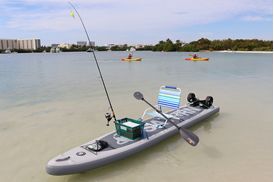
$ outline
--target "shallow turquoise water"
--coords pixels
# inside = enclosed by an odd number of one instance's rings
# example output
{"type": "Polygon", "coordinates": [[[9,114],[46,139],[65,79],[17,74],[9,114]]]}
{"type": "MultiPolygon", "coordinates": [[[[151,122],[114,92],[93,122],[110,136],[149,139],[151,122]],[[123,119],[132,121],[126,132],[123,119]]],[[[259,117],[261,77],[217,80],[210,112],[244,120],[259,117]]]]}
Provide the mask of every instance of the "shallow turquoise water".
{"type": "Polygon", "coordinates": [[[181,87],[184,99],[189,92],[195,92],[198,97],[203,98],[211,94],[214,98],[214,103],[221,107],[221,113],[192,128],[195,133],[199,136],[201,141],[198,147],[194,148],[189,146],[177,136],[165,141],[158,145],[127,159],[83,174],[61,177],[53,177],[46,174],[44,168],[47,161],[54,156],[113,129],[112,127],[105,127],[104,114],[109,109],[95,64],[89,53],[31,54],[18,54],[0,55],[0,135],[1,151],[7,155],[0,157],[0,181],[7,181],[139,181],[145,178],[155,181],[221,181],[266,181],[272,181],[272,81],[272,69],[273,61],[272,54],[208,53],[201,53],[200,56],[209,57],[210,62],[195,62],[183,61],[189,53],[136,52],[134,56],[143,58],[143,62],[123,62],[119,59],[126,56],[127,52],[97,52],[97,56],[115,109],[118,117],[128,116],[138,118],[147,106],[135,100],[132,96],[134,91],[141,91],[149,101],[156,102],[157,91],[161,85],[173,85],[181,87]]]}

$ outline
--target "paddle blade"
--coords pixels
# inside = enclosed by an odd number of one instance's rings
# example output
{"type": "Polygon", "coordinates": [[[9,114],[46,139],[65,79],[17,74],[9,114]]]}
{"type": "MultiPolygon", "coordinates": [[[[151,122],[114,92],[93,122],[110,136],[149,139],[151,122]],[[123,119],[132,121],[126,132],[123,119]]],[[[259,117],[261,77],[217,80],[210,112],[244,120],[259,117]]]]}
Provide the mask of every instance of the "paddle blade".
{"type": "Polygon", "coordinates": [[[135,91],[134,96],[137,100],[143,100],[143,94],[140,92],[136,92],[135,91]]]}
{"type": "Polygon", "coordinates": [[[199,139],[197,135],[196,135],[190,131],[183,128],[180,128],[179,130],[180,134],[190,145],[195,146],[199,143],[199,139]]]}

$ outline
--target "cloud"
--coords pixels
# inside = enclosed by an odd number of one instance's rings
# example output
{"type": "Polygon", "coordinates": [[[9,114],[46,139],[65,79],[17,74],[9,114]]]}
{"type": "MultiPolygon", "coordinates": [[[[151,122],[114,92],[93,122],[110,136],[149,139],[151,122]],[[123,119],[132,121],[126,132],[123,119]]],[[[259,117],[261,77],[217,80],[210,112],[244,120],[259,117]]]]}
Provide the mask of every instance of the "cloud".
{"type": "Polygon", "coordinates": [[[253,22],[260,21],[270,21],[273,19],[269,16],[265,16],[253,15],[246,15],[248,16],[243,16],[241,19],[245,21],[249,21],[253,22]]]}
{"type": "MultiPolygon", "coordinates": [[[[155,0],[147,1],[142,0],[136,1],[114,0],[96,0],[92,1],[84,0],[79,0],[77,3],[78,8],[88,25],[96,26],[100,29],[104,28],[108,25],[111,25],[111,29],[125,29],[124,24],[127,28],[134,27],[133,29],[156,29],[168,26],[200,24],[208,23],[236,16],[237,14],[250,11],[255,12],[257,11],[261,13],[271,11],[271,9],[264,5],[263,1],[243,0],[239,1],[233,0],[222,1],[216,0],[210,0],[205,2],[204,0],[185,1],[177,0],[171,0],[167,2],[160,2],[155,0]]],[[[46,1],[38,0],[20,0],[15,3],[25,5],[21,12],[17,10],[9,15],[10,22],[6,25],[25,29],[27,24],[30,23],[28,28],[39,29],[47,27],[50,29],[61,30],[65,28],[71,28],[69,23],[59,22],[64,26],[46,26],[42,24],[55,25],[55,20],[72,21],[66,18],[60,18],[60,16],[65,17],[68,13],[70,8],[68,4],[63,1],[58,1],[50,0],[46,1]],[[39,23],[41,18],[43,19],[43,24],[39,23]],[[35,24],[35,16],[37,16],[35,24]],[[25,20],[25,24],[21,22],[25,20]]],[[[14,7],[9,6],[9,10],[13,10],[14,7]]],[[[10,5],[11,3],[6,3],[10,5]]]]}
{"type": "MultiPolygon", "coordinates": [[[[104,34],[112,32],[112,35],[105,35],[110,38],[113,34],[123,37],[127,34],[136,35],[145,34],[149,35],[158,34],[166,35],[167,32],[180,29],[184,30],[185,28],[198,25],[224,21],[231,19],[241,19],[247,21],[258,21],[262,20],[266,17],[272,16],[272,0],[206,0],[208,1],[200,0],[171,0],[167,1],[149,0],[127,1],[129,0],[79,0],[73,1],[80,13],[86,25],[88,30],[96,33],[103,32],[104,34]]],[[[77,30],[82,32],[80,23],[77,19],[73,20],[69,15],[70,10],[72,9],[66,1],[60,0],[16,0],[12,1],[4,0],[0,0],[0,8],[2,15],[3,25],[0,20],[0,26],[9,29],[15,29],[23,31],[38,31],[63,32],[77,30]]]]}

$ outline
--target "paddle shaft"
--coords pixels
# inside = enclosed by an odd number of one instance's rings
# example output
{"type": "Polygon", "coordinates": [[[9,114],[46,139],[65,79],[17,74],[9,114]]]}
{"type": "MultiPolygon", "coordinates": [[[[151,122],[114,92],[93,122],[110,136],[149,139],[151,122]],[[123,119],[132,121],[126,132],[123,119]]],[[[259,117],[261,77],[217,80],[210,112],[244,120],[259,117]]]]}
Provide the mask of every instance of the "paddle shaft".
{"type": "Polygon", "coordinates": [[[162,115],[164,118],[178,129],[180,134],[183,139],[187,141],[190,145],[195,146],[197,145],[199,141],[199,137],[195,135],[195,134],[190,131],[185,129],[182,127],[180,127],[172,121],[168,117],[163,114],[161,110],[159,110],[156,108],[154,106],[144,99],[143,94],[140,92],[136,92],[135,91],[134,96],[137,100],[141,100],[148,104],[151,107],[158,113],[162,115]]]}

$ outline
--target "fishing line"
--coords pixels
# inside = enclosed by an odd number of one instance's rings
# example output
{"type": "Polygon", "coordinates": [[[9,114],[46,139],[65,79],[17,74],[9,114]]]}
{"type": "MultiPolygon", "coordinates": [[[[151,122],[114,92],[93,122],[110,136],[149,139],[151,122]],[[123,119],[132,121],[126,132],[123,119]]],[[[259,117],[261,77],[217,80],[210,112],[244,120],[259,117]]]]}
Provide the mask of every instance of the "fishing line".
{"type": "MultiPolygon", "coordinates": [[[[108,100],[112,113],[112,116],[116,122],[116,118],[114,110],[108,93],[103,77],[98,63],[97,58],[95,54],[94,49],[92,47],[90,38],[82,19],[79,13],[74,5],[69,1],[70,2],[68,2],[75,11],[77,14],[81,22],[83,28],[87,37],[91,51],[93,54],[94,59],[96,63],[97,68],[99,72],[102,83],[108,100]]],[[[108,126],[108,123],[107,124],[108,126]]]]}

